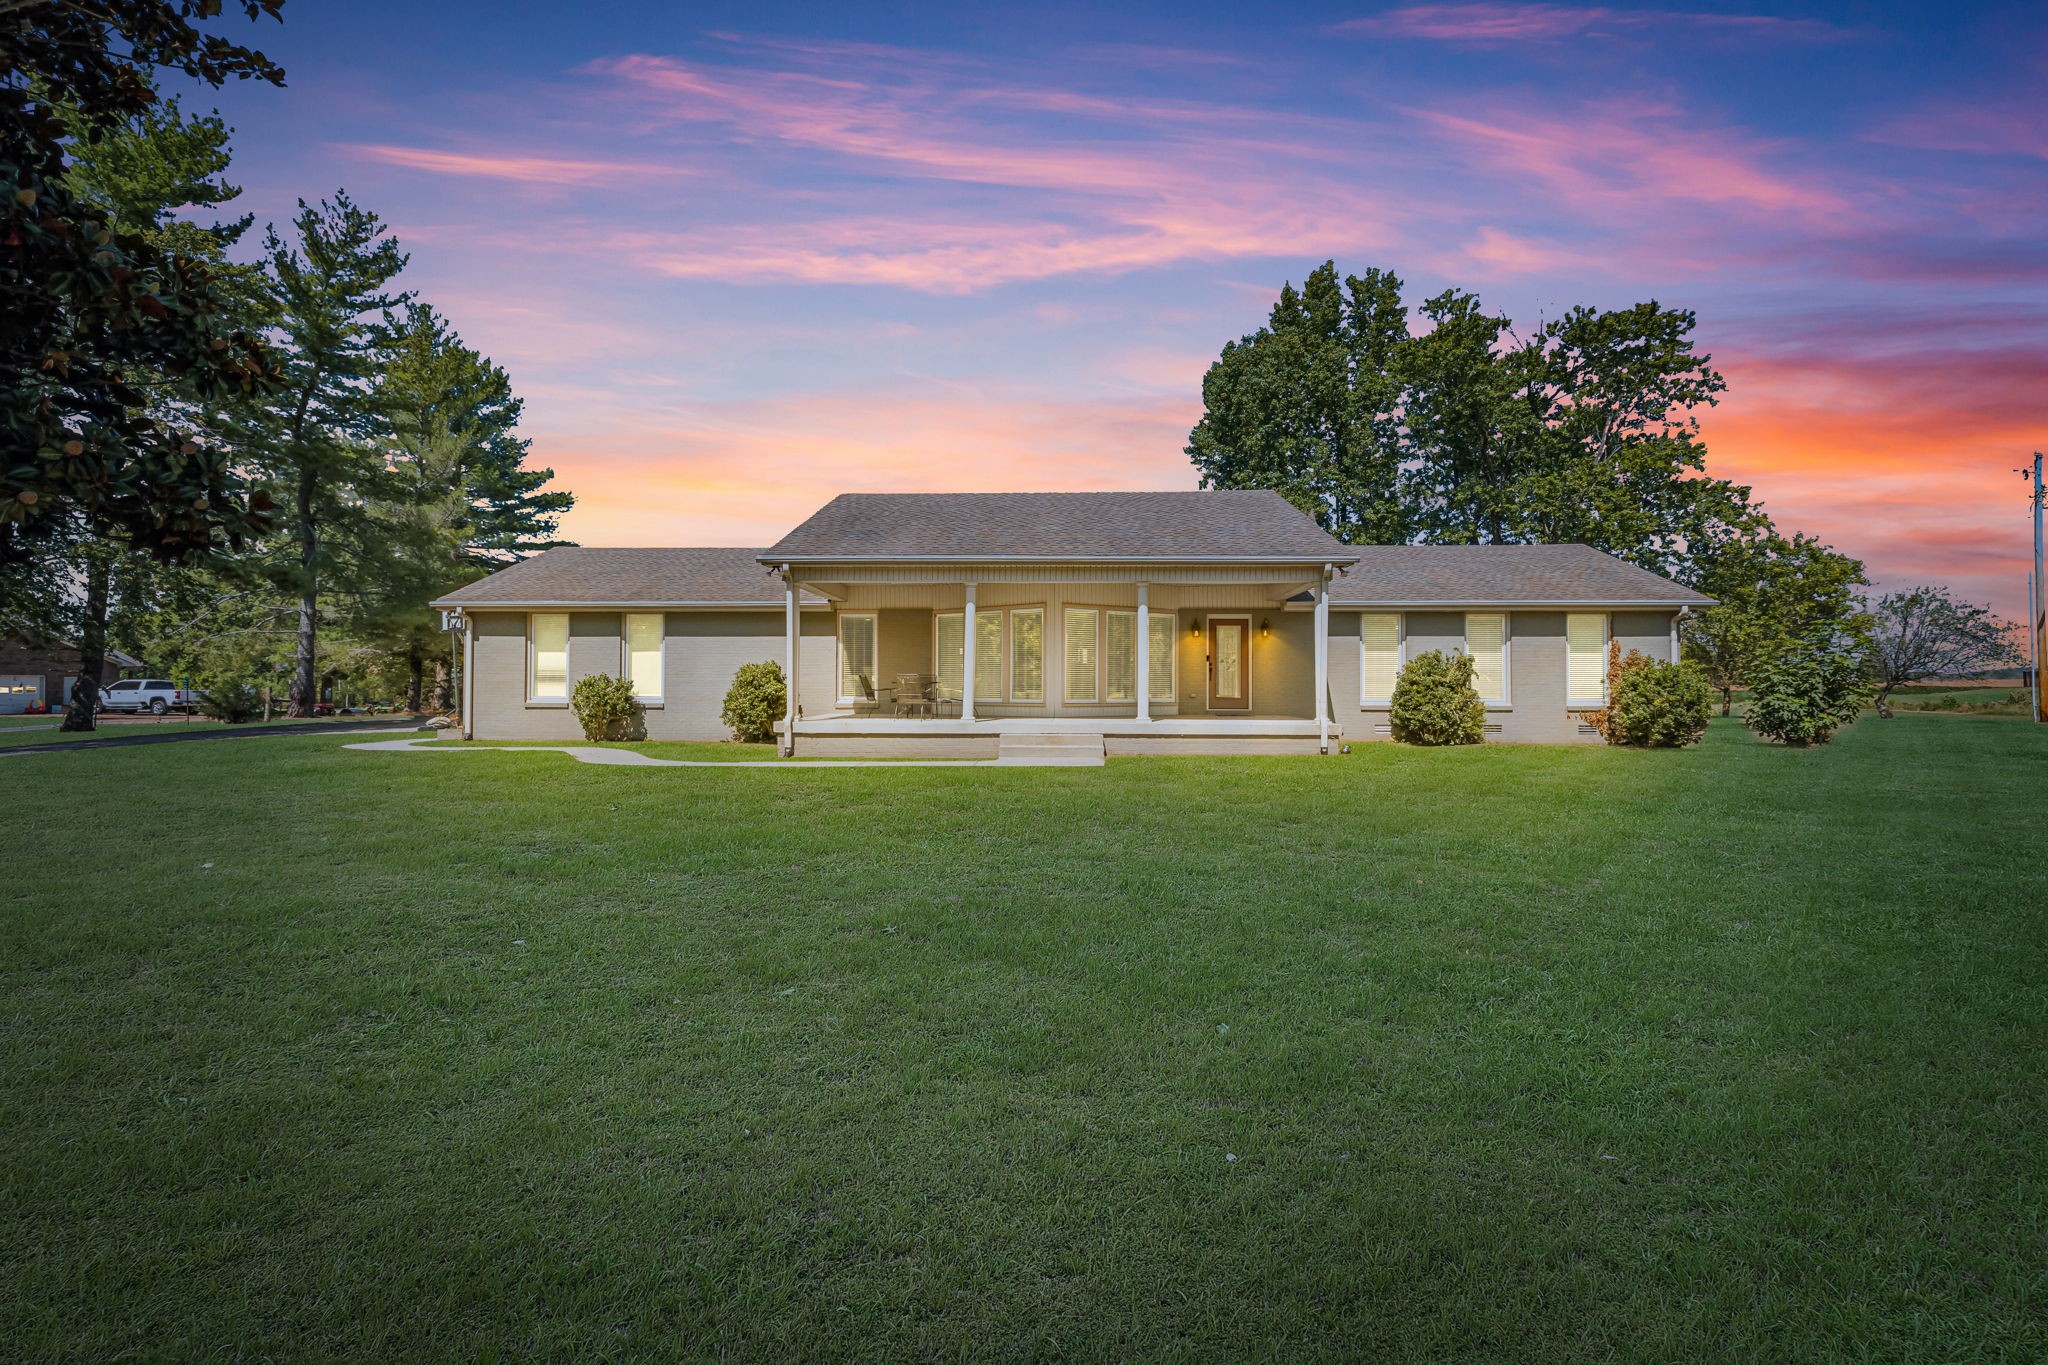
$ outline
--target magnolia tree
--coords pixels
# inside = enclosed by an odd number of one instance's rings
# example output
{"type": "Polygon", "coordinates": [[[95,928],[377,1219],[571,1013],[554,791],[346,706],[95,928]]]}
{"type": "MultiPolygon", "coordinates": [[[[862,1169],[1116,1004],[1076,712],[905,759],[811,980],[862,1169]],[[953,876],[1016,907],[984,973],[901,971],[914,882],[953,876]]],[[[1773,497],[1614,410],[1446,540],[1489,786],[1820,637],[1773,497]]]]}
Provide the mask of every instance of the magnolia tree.
{"type": "Polygon", "coordinates": [[[1888,697],[1897,687],[1928,679],[1965,677],[2020,662],[2016,644],[2021,627],[1993,614],[1988,608],[1958,599],[1940,585],[1925,585],[1881,597],[1869,606],[1874,623],[1871,657],[1878,687],[1877,704],[1880,716],[1889,716],[1888,697]]]}

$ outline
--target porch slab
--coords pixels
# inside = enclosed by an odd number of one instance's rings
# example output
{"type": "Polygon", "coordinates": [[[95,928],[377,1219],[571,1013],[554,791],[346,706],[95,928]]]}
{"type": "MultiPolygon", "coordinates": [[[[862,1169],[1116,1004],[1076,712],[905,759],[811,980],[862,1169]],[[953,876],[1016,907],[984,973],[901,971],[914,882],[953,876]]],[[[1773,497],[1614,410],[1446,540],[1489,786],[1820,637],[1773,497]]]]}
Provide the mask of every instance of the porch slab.
{"type": "MultiPolygon", "coordinates": [[[[991,758],[1017,749],[1016,741],[1039,737],[1086,737],[1100,742],[1107,756],[1317,754],[1320,748],[1317,722],[1302,717],[1165,717],[1142,722],[1134,717],[991,717],[966,720],[834,714],[803,718],[796,723],[797,753],[822,756],[991,758]]],[[[1334,745],[1340,736],[1335,725],[1329,732],[1334,745]]]]}

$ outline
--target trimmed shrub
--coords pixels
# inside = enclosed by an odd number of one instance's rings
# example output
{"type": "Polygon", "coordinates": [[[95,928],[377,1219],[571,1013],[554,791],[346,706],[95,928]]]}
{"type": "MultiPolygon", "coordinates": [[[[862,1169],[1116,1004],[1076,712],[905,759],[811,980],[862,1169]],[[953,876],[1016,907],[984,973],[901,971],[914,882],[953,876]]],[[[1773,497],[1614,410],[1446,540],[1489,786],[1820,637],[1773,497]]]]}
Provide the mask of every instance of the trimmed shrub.
{"type": "Polygon", "coordinates": [[[782,671],[776,662],[745,663],[739,668],[724,700],[722,720],[732,730],[735,741],[756,743],[773,739],[775,723],[785,717],[787,706],[787,691],[782,671]]]}
{"type": "Polygon", "coordinates": [[[1852,723],[1874,694],[1862,660],[1823,641],[1811,641],[1784,651],[1766,665],[1751,686],[1751,702],[1744,723],[1761,736],[1796,748],[1826,743],[1837,729],[1852,723]]]}
{"type": "Polygon", "coordinates": [[[643,709],[635,697],[629,679],[596,673],[580,679],[572,691],[571,708],[577,717],[587,739],[595,741],[644,738],[643,709]]]}
{"type": "Polygon", "coordinates": [[[241,724],[255,719],[262,713],[263,703],[261,690],[246,679],[235,675],[203,675],[195,680],[196,704],[201,714],[228,724],[241,724]]]}
{"type": "Polygon", "coordinates": [[[1705,673],[1695,662],[1669,663],[1632,651],[1611,672],[1610,700],[1601,729],[1609,744],[1637,747],[1682,747],[1697,743],[1706,732],[1714,695],[1705,673]]]}
{"type": "Polygon", "coordinates": [[[1427,746],[1478,744],[1483,740],[1485,708],[1473,685],[1474,667],[1472,659],[1461,652],[1430,651],[1413,657],[1401,671],[1391,699],[1389,717],[1391,736],[1401,742],[1427,746]]]}

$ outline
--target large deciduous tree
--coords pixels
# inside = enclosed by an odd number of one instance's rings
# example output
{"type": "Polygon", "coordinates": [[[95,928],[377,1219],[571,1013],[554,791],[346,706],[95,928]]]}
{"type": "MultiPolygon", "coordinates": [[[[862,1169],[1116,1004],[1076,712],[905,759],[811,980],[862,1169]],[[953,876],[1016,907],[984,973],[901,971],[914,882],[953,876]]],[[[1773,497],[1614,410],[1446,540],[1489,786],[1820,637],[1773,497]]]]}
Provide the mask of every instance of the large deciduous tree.
{"type": "Polygon", "coordinates": [[[1398,278],[1376,270],[1339,281],[1333,262],[1311,273],[1300,291],[1285,285],[1265,327],[1227,346],[1202,381],[1206,413],[1190,434],[1187,450],[1209,488],[1270,488],[1282,493],[1339,538],[1356,543],[1399,543],[1410,534],[1398,488],[1402,453],[1396,422],[1400,395],[1396,358],[1407,334],[1398,278]]]}
{"type": "Polygon", "coordinates": [[[1468,292],[1447,290],[1420,306],[1421,331],[1412,333],[1398,278],[1379,270],[1339,282],[1333,263],[1324,263],[1297,290],[1285,286],[1265,328],[1227,345],[1202,384],[1205,410],[1186,447],[1208,487],[1273,487],[1344,539],[1363,542],[1504,543],[1578,541],[1666,573],[1682,569],[1705,542],[1762,526],[1746,488],[1706,476],[1697,414],[1716,400],[1726,383],[1693,344],[1694,315],[1648,302],[1612,312],[1575,307],[1525,338],[1468,292]]]}
{"type": "MultiPolygon", "coordinates": [[[[113,229],[179,258],[201,263],[211,274],[219,315],[246,333],[261,325],[259,270],[228,263],[225,252],[249,227],[250,218],[208,225],[173,216],[187,209],[217,207],[239,196],[239,189],[219,178],[229,163],[229,131],[217,114],[187,119],[175,100],[163,100],[130,121],[93,131],[74,108],[59,110],[74,134],[65,185],[80,200],[106,213],[113,229]]],[[[73,509],[80,524],[67,565],[82,586],[73,622],[80,655],[79,678],[63,726],[68,731],[93,730],[115,581],[122,558],[130,553],[131,535],[122,523],[73,509]]],[[[139,362],[125,376],[137,404],[135,414],[162,429],[217,430],[203,390],[177,370],[139,362]]]]}
{"type": "MultiPolygon", "coordinates": [[[[79,137],[89,144],[144,117],[157,101],[152,76],[167,68],[217,87],[234,78],[282,82],[282,70],[259,53],[200,29],[197,22],[219,14],[220,0],[105,0],[101,3],[0,3],[0,557],[33,560],[77,528],[114,530],[145,551],[167,559],[204,555],[250,530],[252,515],[218,433],[198,422],[164,422],[150,414],[137,375],[174,375],[201,400],[257,388],[267,373],[262,346],[233,326],[219,283],[208,264],[122,224],[67,182],[69,152],[79,137]]],[[[250,17],[278,14],[283,0],[246,0],[237,7],[250,17]]]]}
{"type": "Polygon", "coordinates": [[[1889,718],[1888,697],[1897,687],[1928,679],[1961,678],[2021,662],[2018,644],[2023,627],[1994,615],[1988,608],[1959,599],[1941,585],[1922,585],[1899,593],[1883,594],[1872,603],[1871,655],[1878,682],[1877,707],[1880,715],[1889,718]]]}
{"type": "Polygon", "coordinates": [[[1686,654],[1703,667],[1712,686],[1721,694],[1723,715],[1729,714],[1734,689],[1751,685],[1771,662],[1790,648],[1820,639],[1850,653],[1866,647],[1871,625],[1855,590],[1867,584],[1862,563],[1806,535],[1787,537],[1766,529],[1717,539],[1703,545],[1685,574],[1687,582],[1719,603],[1686,617],[1682,629],[1686,654]]]}

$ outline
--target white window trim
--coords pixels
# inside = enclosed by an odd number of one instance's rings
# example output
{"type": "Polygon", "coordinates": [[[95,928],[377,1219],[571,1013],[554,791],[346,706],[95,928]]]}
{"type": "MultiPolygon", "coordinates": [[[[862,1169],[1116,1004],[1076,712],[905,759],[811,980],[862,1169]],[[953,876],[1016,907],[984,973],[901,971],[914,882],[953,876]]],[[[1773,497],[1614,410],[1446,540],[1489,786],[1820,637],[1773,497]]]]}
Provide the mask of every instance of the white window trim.
{"type": "Polygon", "coordinates": [[[1109,702],[1102,700],[1102,615],[1106,609],[1089,602],[1060,602],[1059,607],[1059,701],[1062,706],[1108,706],[1109,702]],[[1067,671],[1067,612],[1094,612],[1096,619],[1096,695],[1079,698],[1073,695],[1073,675],[1067,671]]]}
{"type": "Polygon", "coordinates": [[[1607,706],[1607,679],[1608,663],[1613,635],[1612,612],[1571,612],[1566,614],[1566,667],[1567,709],[1597,708],[1607,706]],[[1602,623],[1602,637],[1598,652],[1598,676],[1600,680],[1600,691],[1598,697],[1591,700],[1570,696],[1571,661],[1570,619],[1573,615],[1598,617],[1602,623]]]}
{"type": "Polygon", "coordinates": [[[1396,632],[1394,661],[1396,683],[1407,661],[1408,635],[1405,612],[1365,612],[1360,614],[1359,637],[1360,643],[1359,658],[1360,708],[1386,708],[1391,706],[1391,693],[1384,697],[1376,697],[1366,693],[1366,664],[1364,630],[1363,624],[1365,616],[1390,616],[1394,618],[1396,632]]]}
{"type": "MultiPolygon", "coordinates": [[[[632,676],[631,662],[632,658],[630,620],[636,616],[655,618],[659,623],[659,644],[657,650],[657,673],[665,688],[667,647],[666,612],[627,612],[620,615],[619,626],[620,676],[631,682],[632,676]]],[[[635,694],[635,700],[645,708],[662,709],[665,698],[660,690],[651,694],[635,694]]]]}
{"type": "Polygon", "coordinates": [[[564,708],[569,705],[569,694],[573,688],[570,676],[573,650],[573,622],[571,613],[565,612],[527,613],[525,676],[526,706],[531,707],[564,708]],[[564,622],[564,694],[560,696],[540,696],[536,689],[537,675],[536,621],[544,616],[560,616],[564,622]]]}
{"type": "MultiPolygon", "coordinates": [[[[978,703],[1007,704],[1009,691],[1010,627],[1008,608],[977,608],[975,629],[979,632],[985,619],[995,619],[998,624],[998,655],[995,672],[996,685],[992,694],[977,693],[973,700],[978,703]]],[[[976,650],[975,684],[979,689],[986,681],[978,651],[978,640],[967,640],[963,623],[963,650],[976,650]]]]}
{"type": "Polygon", "coordinates": [[[1468,612],[1463,614],[1465,635],[1465,653],[1472,657],[1469,621],[1473,615],[1499,616],[1502,622],[1502,695],[1498,697],[1481,696],[1482,703],[1490,710],[1511,710],[1513,690],[1512,679],[1512,658],[1513,622],[1512,613],[1505,611],[1489,612],[1468,612]]]}
{"type": "Polygon", "coordinates": [[[1136,707],[1140,698],[1140,689],[1149,687],[1149,680],[1136,677],[1138,614],[1134,606],[1129,608],[1109,607],[1101,609],[1097,656],[1101,664],[1100,686],[1099,691],[1103,704],[1136,707]],[[1134,676],[1131,696],[1127,698],[1112,698],[1109,694],[1108,659],[1108,634],[1110,617],[1119,614],[1130,617],[1132,622],[1133,639],[1132,667],[1134,676]]]}
{"type": "MultiPolygon", "coordinates": [[[[1169,677],[1169,688],[1167,696],[1149,695],[1148,702],[1149,706],[1171,705],[1177,708],[1179,703],[1178,678],[1179,623],[1177,610],[1171,609],[1152,609],[1148,607],[1148,629],[1163,619],[1169,624],[1166,642],[1166,655],[1169,677]]],[[[1156,647],[1149,651],[1152,661],[1158,658],[1156,647]]],[[[1149,691],[1150,681],[1147,677],[1144,684],[1149,691]]]]}
{"type": "Polygon", "coordinates": [[[1036,613],[1040,620],[1039,650],[1040,695],[1034,698],[1021,698],[1014,695],[1016,652],[1014,622],[1006,620],[1004,666],[1005,688],[1005,705],[1042,707],[1048,705],[1049,682],[1049,607],[1044,603],[1026,603],[999,609],[1007,615],[1036,613]]]}
{"type": "MultiPolygon", "coordinates": [[[[880,659],[879,642],[879,613],[875,611],[840,611],[835,614],[835,691],[839,690],[847,675],[843,629],[844,622],[849,619],[866,619],[873,623],[875,654],[875,669],[878,676],[880,659]]],[[[849,705],[856,701],[866,701],[868,698],[839,695],[836,701],[841,705],[849,705]]],[[[881,679],[877,676],[871,678],[871,682],[879,691],[881,679]]]]}

